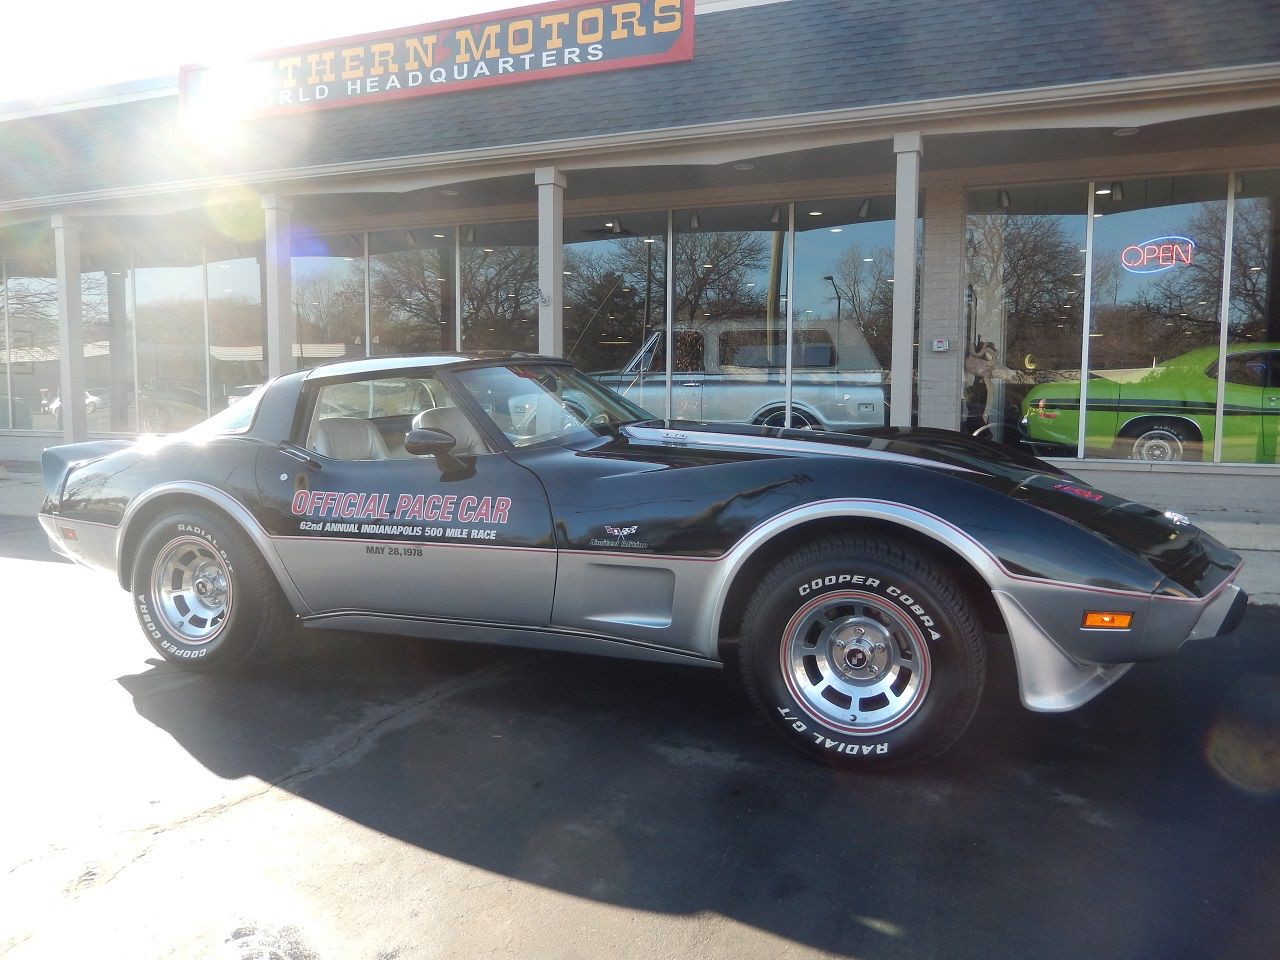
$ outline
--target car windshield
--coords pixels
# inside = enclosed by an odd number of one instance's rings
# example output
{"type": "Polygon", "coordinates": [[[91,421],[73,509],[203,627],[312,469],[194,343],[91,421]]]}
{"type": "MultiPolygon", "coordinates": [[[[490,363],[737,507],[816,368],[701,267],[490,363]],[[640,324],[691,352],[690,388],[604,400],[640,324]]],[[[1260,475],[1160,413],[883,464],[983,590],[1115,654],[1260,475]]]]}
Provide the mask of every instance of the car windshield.
{"type": "Polygon", "coordinates": [[[622,424],[653,420],[652,414],[609,390],[574,368],[565,365],[531,363],[480,367],[457,371],[456,379],[515,446],[524,446],[574,435],[611,433],[622,424]]]}

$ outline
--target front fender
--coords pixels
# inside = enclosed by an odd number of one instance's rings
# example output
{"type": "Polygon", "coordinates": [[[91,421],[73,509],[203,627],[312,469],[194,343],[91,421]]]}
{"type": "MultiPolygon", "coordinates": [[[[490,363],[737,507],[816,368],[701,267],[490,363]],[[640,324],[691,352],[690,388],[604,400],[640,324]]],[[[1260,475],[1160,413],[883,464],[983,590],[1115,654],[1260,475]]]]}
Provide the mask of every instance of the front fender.
{"type": "Polygon", "coordinates": [[[995,599],[1009,635],[1017,667],[1021,700],[1030,710],[1055,712],[1073,709],[1085,703],[1122,676],[1130,664],[1142,656],[1143,632],[1118,639],[1097,637],[1079,629],[1081,610],[1088,606],[1126,604],[1145,615],[1151,599],[1147,592],[1118,590],[1055,581],[1017,574],[1007,569],[993,553],[969,533],[938,515],[901,503],[877,499],[843,498],[809,503],[778,514],[752,530],[723,557],[701,613],[701,636],[715,638],[735,581],[753,555],[774,538],[795,527],[815,521],[856,518],[886,522],[930,539],[959,557],[982,579],[995,599]]]}

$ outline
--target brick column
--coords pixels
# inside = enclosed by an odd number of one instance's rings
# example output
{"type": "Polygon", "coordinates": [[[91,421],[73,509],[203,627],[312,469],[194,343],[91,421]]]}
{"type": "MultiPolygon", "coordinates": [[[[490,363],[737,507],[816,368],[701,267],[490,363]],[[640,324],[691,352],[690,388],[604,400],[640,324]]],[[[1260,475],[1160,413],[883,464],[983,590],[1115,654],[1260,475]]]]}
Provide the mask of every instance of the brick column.
{"type": "Polygon", "coordinates": [[[924,249],[921,291],[921,314],[919,376],[918,387],[919,423],[923,426],[957,429],[961,422],[960,400],[965,352],[968,335],[963,308],[963,290],[965,235],[962,186],[955,182],[929,183],[925,186],[924,249]],[[935,339],[947,339],[949,346],[945,352],[934,352],[930,346],[935,339]]]}

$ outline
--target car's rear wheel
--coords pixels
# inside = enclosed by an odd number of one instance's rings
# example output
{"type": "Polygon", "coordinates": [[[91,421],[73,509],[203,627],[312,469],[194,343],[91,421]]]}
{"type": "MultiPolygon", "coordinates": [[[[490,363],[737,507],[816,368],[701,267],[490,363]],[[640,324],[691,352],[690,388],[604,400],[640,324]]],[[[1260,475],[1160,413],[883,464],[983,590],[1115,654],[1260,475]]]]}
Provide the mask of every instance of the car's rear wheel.
{"type": "Polygon", "coordinates": [[[1131,431],[1130,459],[1148,462],[1174,462],[1200,459],[1200,441],[1189,427],[1175,421],[1155,421],[1131,431]]]}
{"type": "Polygon", "coordinates": [[[918,555],[900,542],[876,537],[842,537],[822,541],[790,555],[759,585],[745,613],[740,658],[745,686],[756,705],[796,748],[824,760],[854,768],[882,767],[929,760],[941,755],[961,736],[976,711],[985,679],[986,653],[976,616],[955,582],[932,559],[918,555]]]}
{"type": "Polygon", "coordinates": [[[230,521],[215,512],[195,509],[160,518],[146,531],[136,553],[130,582],[137,617],[152,646],[168,661],[186,669],[205,671],[231,671],[253,660],[284,635],[290,611],[269,568],[248,537],[230,521]]]}

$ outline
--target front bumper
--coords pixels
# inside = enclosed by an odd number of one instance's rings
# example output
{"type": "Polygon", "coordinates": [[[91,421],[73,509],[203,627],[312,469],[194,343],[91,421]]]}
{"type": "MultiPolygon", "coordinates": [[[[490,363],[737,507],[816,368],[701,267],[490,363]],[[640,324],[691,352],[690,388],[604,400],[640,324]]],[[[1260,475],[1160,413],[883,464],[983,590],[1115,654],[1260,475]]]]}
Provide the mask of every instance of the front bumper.
{"type": "Polygon", "coordinates": [[[1239,625],[1247,608],[1248,594],[1235,583],[1230,583],[1206,608],[1189,635],[1183,642],[1224,636],[1234,631],[1239,625]]]}
{"type": "MultiPolygon", "coordinates": [[[[1021,700],[1029,710],[1048,712],[1067,711],[1083,705],[1121,677],[1136,661],[1156,659],[1173,654],[1187,642],[1224,636],[1238,627],[1247,606],[1247,593],[1230,580],[1201,603],[1152,597],[1146,607],[1141,630],[1108,635],[1102,631],[1079,630],[1079,602],[1046,604],[1047,596],[999,590],[993,592],[1008,629],[1017,665],[1021,700]],[[1056,621],[1056,629],[1045,629],[1056,621]],[[1063,625],[1074,621],[1070,630],[1063,625]]],[[[1118,606],[1113,599],[1103,602],[1104,609],[1118,606]]]]}

